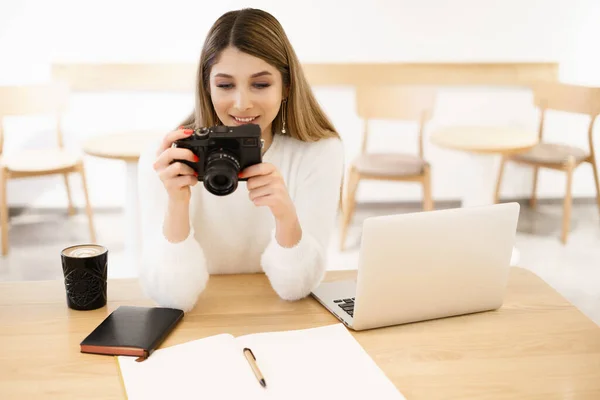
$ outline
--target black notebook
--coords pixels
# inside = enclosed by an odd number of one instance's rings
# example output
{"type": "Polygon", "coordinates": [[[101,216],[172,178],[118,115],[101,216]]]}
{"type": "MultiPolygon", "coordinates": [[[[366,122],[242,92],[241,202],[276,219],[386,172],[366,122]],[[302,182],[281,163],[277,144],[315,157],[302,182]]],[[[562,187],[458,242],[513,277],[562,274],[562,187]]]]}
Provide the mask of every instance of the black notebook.
{"type": "Polygon", "coordinates": [[[184,315],[182,310],[170,308],[150,307],[120,306],[107,317],[80,344],[82,353],[87,353],[111,355],[137,356],[139,361],[146,359],[160,344],[174,328],[184,315]]]}

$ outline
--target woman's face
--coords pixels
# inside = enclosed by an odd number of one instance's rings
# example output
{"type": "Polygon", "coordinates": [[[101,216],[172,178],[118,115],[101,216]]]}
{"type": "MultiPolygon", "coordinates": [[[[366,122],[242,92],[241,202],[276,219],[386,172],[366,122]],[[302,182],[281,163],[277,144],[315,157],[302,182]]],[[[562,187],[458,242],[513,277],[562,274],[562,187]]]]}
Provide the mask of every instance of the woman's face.
{"type": "Polygon", "coordinates": [[[212,66],[210,77],[210,89],[212,102],[218,117],[223,124],[233,126],[251,123],[260,125],[261,131],[264,135],[271,132],[271,125],[278,113],[282,102],[282,78],[280,72],[262,59],[244,53],[233,47],[229,47],[222,51],[217,63],[212,66]]]}

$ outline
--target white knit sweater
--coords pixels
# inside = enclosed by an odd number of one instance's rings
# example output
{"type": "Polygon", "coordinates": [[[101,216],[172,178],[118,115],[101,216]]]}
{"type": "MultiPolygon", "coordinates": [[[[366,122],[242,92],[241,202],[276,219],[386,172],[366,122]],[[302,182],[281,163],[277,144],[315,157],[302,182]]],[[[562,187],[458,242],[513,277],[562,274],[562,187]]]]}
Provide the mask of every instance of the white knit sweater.
{"type": "Polygon", "coordinates": [[[190,234],[186,240],[173,244],[164,237],[162,228],[168,201],[167,193],[152,166],[159,143],[149,147],[139,160],[139,185],[142,227],[142,257],[139,275],[143,290],[160,306],[177,308],[187,311],[193,308],[199,295],[204,289],[211,274],[254,273],[265,272],[276,293],[283,299],[292,300],[303,298],[319,284],[324,274],[328,243],[334,227],[344,166],[343,145],[339,139],[333,138],[310,143],[275,134],[271,145],[264,154],[262,161],[272,163],[282,175],[300,222],[303,236],[298,244],[290,248],[281,247],[275,238],[275,221],[268,207],[256,207],[249,198],[246,182],[240,182],[236,191],[228,196],[219,197],[209,193],[201,182],[191,188],[190,219],[190,234]]]}

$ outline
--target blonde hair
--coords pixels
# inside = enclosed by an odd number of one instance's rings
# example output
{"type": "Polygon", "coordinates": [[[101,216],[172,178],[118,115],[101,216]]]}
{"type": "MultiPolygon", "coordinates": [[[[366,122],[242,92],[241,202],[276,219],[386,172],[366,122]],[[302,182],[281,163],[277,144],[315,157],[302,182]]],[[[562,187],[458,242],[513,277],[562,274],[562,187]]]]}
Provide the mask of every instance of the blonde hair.
{"type": "Polygon", "coordinates": [[[261,59],[273,66],[281,73],[284,90],[284,98],[286,98],[272,124],[273,133],[287,135],[305,142],[314,142],[320,139],[339,136],[331,123],[317,102],[305,77],[298,59],[282,27],[276,18],[262,10],[248,8],[240,10],[227,12],[216,21],[207,34],[199,62],[196,79],[195,110],[180,125],[186,128],[197,128],[221,124],[214,109],[210,96],[210,73],[212,66],[216,63],[221,52],[227,47],[232,46],[243,52],[261,59]],[[283,126],[282,112],[286,114],[286,134],[280,133],[283,126]]]}

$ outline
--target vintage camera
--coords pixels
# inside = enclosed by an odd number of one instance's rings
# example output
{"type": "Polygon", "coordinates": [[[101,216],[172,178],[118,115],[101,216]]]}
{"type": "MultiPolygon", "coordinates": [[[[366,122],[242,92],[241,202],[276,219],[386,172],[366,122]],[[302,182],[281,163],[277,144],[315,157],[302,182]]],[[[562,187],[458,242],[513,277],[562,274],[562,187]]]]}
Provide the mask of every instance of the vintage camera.
{"type": "Polygon", "coordinates": [[[181,162],[189,166],[197,172],[199,181],[203,181],[207,190],[214,195],[223,196],[233,193],[238,185],[238,179],[244,181],[248,179],[238,178],[238,173],[249,166],[262,162],[262,154],[263,142],[259,125],[253,124],[246,124],[234,127],[221,125],[208,128],[204,127],[196,130],[191,136],[174,142],[173,147],[190,149],[200,160],[196,163],[185,160],[174,160],[177,162],[181,162]]]}

